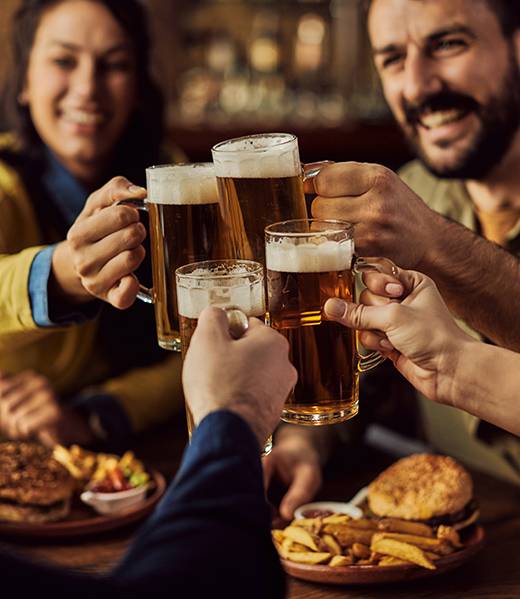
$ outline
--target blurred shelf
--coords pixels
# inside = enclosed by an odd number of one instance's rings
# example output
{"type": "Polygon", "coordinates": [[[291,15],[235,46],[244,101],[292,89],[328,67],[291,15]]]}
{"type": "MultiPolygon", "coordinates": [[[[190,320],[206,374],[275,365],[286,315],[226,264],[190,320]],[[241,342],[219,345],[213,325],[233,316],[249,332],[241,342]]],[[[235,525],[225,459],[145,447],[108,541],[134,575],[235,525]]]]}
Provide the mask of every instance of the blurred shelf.
{"type": "Polygon", "coordinates": [[[169,133],[170,140],[182,148],[191,161],[204,161],[211,160],[211,147],[216,143],[223,140],[250,134],[272,131],[285,131],[293,133],[298,137],[301,157],[304,162],[311,162],[320,160],[376,162],[395,169],[410,159],[411,155],[397,126],[389,123],[354,123],[333,128],[319,127],[285,127],[278,125],[274,127],[244,126],[212,126],[208,125],[188,128],[177,125],[170,128],[169,133]]]}

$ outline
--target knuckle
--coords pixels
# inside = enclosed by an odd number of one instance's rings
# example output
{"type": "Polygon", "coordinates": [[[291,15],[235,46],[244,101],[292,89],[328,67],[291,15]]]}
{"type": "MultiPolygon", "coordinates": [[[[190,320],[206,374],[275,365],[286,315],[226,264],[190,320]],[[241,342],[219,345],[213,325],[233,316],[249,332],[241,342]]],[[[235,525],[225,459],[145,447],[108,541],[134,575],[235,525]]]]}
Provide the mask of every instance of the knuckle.
{"type": "Polygon", "coordinates": [[[400,303],[393,302],[389,304],[388,305],[387,309],[388,315],[388,317],[391,322],[397,322],[401,315],[403,308],[400,303]]]}
{"type": "Polygon", "coordinates": [[[81,282],[88,292],[92,295],[96,297],[100,297],[105,290],[105,286],[97,279],[93,278],[89,278],[81,282]]]}
{"type": "Polygon", "coordinates": [[[119,228],[117,229],[122,229],[126,227],[130,224],[135,222],[136,218],[136,214],[134,210],[126,206],[115,206],[112,208],[113,212],[113,216],[114,224],[119,228]]]}
{"type": "Polygon", "coordinates": [[[32,379],[36,387],[42,387],[46,385],[47,383],[47,379],[42,375],[38,373],[33,376],[32,379]]]}
{"type": "Polygon", "coordinates": [[[135,270],[140,263],[142,258],[141,255],[140,248],[137,248],[133,250],[128,250],[122,253],[121,268],[125,271],[125,275],[126,274],[135,270]]]}
{"type": "Polygon", "coordinates": [[[381,165],[373,165],[374,173],[374,188],[384,191],[392,188],[395,180],[395,174],[389,169],[381,165]]]}
{"type": "Polygon", "coordinates": [[[350,320],[352,327],[356,329],[363,329],[363,323],[365,310],[365,306],[361,304],[353,305],[349,320],[350,320]]]}
{"type": "Polygon", "coordinates": [[[79,227],[73,225],[69,230],[67,234],[66,238],[71,248],[76,251],[84,244],[84,238],[79,227]]]}
{"type": "Polygon", "coordinates": [[[117,191],[120,187],[124,186],[128,186],[129,183],[127,179],[123,176],[115,176],[108,182],[108,186],[111,192],[113,192],[117,191]]]}
{"type": "Polygon", "coordinates": [[[127,227],[126,228],[123,233],[123,242],[122,242],[125,247],[133,248],[138,245],[143,241],[143,228],[141,224],[137,223],[127,227]]]}
{"type": "Polygon", "coordinates": [[[73,262],[74,268],[76,272],[80,277],[85,278],[90,276],[92,272],[92,264],[90,260],[85,256],[78,256],[73,262]]]}

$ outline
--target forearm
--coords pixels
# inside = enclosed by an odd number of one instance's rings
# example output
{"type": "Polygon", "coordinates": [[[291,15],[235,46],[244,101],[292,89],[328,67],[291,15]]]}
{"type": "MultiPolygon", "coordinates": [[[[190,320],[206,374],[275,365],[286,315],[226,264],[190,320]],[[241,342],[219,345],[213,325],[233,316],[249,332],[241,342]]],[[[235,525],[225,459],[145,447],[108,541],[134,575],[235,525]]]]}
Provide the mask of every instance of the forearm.
{"type": "Polygon", "coordinates": [[[192,441],[185,454],[182,467],[170,489],[114,576],[120,585],[137,589],[147,588],[151,594],[157,589],[169,587],[173,596],[185,596],[182,592],[196,596],[208,593],[224,583],[226,597],[283,597],[284,582],[277,556],[270,538],[270,512],[264,498],[262,475],[257,440],[243,420],[228,412],[217,412],[205,418],[193,434],[192,441]]]}
{"type": "Polygon", "coordinates": [[[442,401],[467,412],[520,436],[520,355],[505,349],[468,339],[460,349],[457,360],[448,365],[446,376],[441,373],[442,401]]]}
{"type": "Polygon", "coordinates": [[[497,344],[515,351],[520,351],[520,322],[517,299],[520,295],[520,260],[498,246],[482,238],[463,226],[436,215],[426,254],[416,269],[428,275],[434,280],[453,314],[462,319],[470,326],[497,344]]]}
{"type": "Polygon", "coordinates": [[[167,356],[164,360],[151,366],[131,370],[117,377],[106,381],[97,387],[99,391],[113,396],[120,402],[130,421],[132,430],[139,431],[165,420],[183,407],[183,397],[181,379],[182,360],[180,354],[169,352],[164,352],[167,356]]]}
{"type": "MultiPolygon", "coordinates": [[[[29,274],[33,260],[42,247],[32,247],[15,254],[0,254],[0,336],[6,339],[10,336],[21,333],[25,337],[30,330],[37,335],[37,326],[33,318],[28,287],[29,274]]],[[[11,348],[17,344],[14,340],[10,338],[11,348]]]]}

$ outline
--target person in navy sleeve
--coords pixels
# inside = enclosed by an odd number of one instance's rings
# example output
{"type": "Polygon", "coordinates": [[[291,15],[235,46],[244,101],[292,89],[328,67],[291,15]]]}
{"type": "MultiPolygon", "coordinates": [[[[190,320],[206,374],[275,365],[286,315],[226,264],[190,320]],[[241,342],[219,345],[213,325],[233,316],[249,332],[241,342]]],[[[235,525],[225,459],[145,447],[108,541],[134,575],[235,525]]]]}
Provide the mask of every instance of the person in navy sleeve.
{"type": "Polygon", "coordinates": [[[136,597],[212,597],[274,599],[285,596],[284,577],[270,535],[270,511],[264,496],[260,449],[277,424],[285,399],[298,378],[288,358],[288,344],[282,336],[256,319],[249,319],[249,330],[238,341],[231,338],[225,313],[217,308],[208,308],[202,313],[185,360],[183,375],[185,395],[196,425],[191,444],[187,447],[179,472],[155,512],[142,529],[119,566],[106,577],[87,576],[28,562],[12,556],[0,555],[3,593],[15,592],[20,597],[32,596],[43,589],[55,598],[115,596],[136,597]]]}

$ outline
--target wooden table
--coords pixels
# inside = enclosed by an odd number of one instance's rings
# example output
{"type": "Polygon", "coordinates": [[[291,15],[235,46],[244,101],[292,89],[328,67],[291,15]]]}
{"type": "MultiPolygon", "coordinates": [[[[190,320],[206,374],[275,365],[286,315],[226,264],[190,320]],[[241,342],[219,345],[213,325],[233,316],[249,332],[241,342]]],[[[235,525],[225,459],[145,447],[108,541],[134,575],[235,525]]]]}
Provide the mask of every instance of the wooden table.
{"type": "MultiPolygon", "coordinates": [[[[393,599],[427,599],[431,598],[456,599],[518,599],[520,595],[520,488],[474,472],[475,492],[481,508],[481,520],[487,535],[487,545],[474,559],[457,570],[440,576],[405,584],[380,586],[339,587],[309,583],[288,578],[289,599],[332,599],[336,598],[393,599]]],[[[135,533],[136,526],[90,538],[55,541],[0,540],[0,544],[11,550],[85,572],[102,573],[109,571],[120,559],[135,533]]],[[[393,460],[379,453],[362,448],[356,453],[350,453],[327,470],[324,487],[320,493],[322,499],[341,500],[348,499],[393,460]]],[[[136,452],[151,465],[171,477],[177,469],[184,438],[180,427],[165,427],[160,434],[155,433],[140,440],[136,452]]]]}

